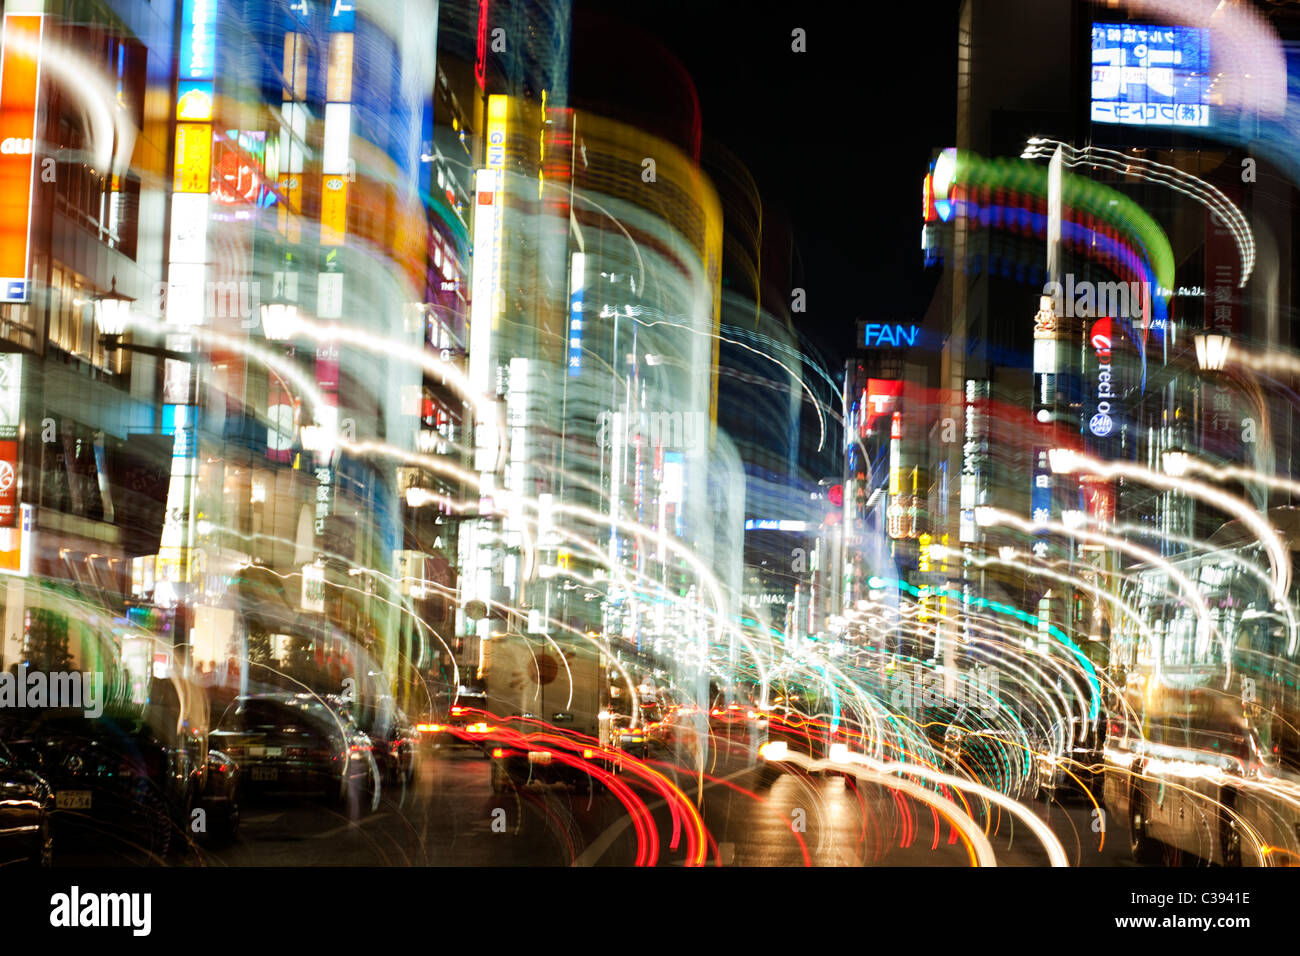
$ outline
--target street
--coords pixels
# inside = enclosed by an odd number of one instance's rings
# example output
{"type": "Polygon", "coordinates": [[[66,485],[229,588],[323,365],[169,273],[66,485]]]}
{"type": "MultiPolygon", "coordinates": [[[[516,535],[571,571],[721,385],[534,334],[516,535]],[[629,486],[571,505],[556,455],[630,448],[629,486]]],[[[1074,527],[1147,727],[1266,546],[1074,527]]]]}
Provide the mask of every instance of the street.
{"type": "MultiPolygon", "coordinates": [[[[558,784],[529,786],[500,795],[491,792],[489,762],[476,751],[460,750],[424,759],[410,787],[383,788],[378,808],[354,820],[322,799],[262,798],[245,803],[239,839],[229,846],[192,845],[169,862],[185,866],[629,866],[636,860],[636,833],[622,804],[610,793],[593,794],[558,784]]],[[[746,772],[705,784],[702,817],[710,835],[707,866],[966,866],[971,860],[949,826],[936,827],[932,813],[869,787],[849,787],[840,776],[783,772],[769,787],[752,790],[733,781],[754,777],[746,772]]],[[[1075,865],[1132,866],[1125,838],[1100,840],[1092,831],[1093,808],[1073,802],[1063,806],[1040,803],[1035,810],[1052,827],[1075,865]]],[[[1046,863],[1045,853],[1030,834],[1004,817],[992,839],[1001,866],[1037,866],[1046,863]]],[[[671,818],[662,801],[646,798],[663,843],[659,866],[683,866],[685,841],[670,849],[671,818]]],[[[120,852],[78,850],[56,856],[56,867],[91,867],[123,864],[120,852]]],[[[692,787],[691,779],[682,773],[683,790],[692,787]]]]}

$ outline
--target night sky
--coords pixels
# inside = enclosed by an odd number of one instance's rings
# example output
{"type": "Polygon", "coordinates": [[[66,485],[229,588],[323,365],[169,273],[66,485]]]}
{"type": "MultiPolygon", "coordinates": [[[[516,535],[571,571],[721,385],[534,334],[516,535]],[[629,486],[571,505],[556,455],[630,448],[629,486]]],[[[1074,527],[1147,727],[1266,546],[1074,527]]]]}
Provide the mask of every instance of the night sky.
{"type": "Polygon", "coordinates": [[[951,145],[955,135],[957,0],[893,4],[737,3],[718,0],[661,0],[612,4],[575,0],[573,91],[579,104],[597,83],[608,97],[621,94],[643,103],[654,94],[632,58],[617,59],[638,31],[648,32],[684,64],[699,93],[704,139],[720,141],[748,166],[770,211],[782,211],[792,222],[796,249],[795,282],[807,290],[807,312],[794,318],[835,361],[853,351],[855,319],[919,319],[929,302],[937,273],[924,269],[920,249],[922,179],[933,148],[951,145]],[[792,53],[792,29],[806,29],[807,53],[792,53]]]}

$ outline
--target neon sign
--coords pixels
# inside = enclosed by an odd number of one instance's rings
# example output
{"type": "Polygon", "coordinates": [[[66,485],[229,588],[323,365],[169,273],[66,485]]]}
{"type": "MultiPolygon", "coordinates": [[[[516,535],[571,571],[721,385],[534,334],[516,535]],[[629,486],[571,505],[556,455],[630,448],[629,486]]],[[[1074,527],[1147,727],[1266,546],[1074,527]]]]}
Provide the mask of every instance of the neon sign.
{"type": "Polygon", "coordinates": [[[864,327],[864,345],[869,348],[910,346],[916,344],[920,331],[919,327],[915,325],[866,323],[864,327]]]}

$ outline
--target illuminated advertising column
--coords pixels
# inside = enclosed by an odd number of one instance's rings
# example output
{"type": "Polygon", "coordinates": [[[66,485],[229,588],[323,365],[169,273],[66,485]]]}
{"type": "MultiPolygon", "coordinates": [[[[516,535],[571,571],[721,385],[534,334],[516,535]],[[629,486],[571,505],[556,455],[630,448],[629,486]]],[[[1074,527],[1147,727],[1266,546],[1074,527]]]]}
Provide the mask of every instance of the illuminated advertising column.
{"type": "MultiPolygon", "coordinates": [[[[317,276],[316,315],[323,320],[341,319],[344,299],[344,278],[338,250],[346,241],[349,178],[355,178],[350,153],[352,117],[352,86],[355,15],[352,4],[337,1],[330,4],[329,36],[323,142],[321,156],[320,227],[319,235],[320,253],[317,276]]],[[[340,356],[336,342],[321,342],[316,349],[315,382],[323,404],[315,410],[315,422],[326,445],[333,443],[338,435],[339,382],[340,356]]],[[[323,539],[335,496],[335,452],[329,447],[316,448],[314,475],[316,479],[315,528],[318,544],[323,539]]]]}
{"type": "MultiPolygon", "coordinates": [[[[1239,315],[1236,302],[1240,260],[1235,238],[1228,224],[1211,212],[1207,212],[1205,267],[1205,329],[1235,338],[1239,332],[1239,315]]],[[[1202,377],[1202,446],[1209,451],[1231,461],[1239,461],[1242,455],[1241,420],[1234,398],[1234,386],[1222,376],[1212,375],[1202,377]]],[[[1235,191],[1229,191],[1228,199],[1235,199],[1235,191]]]]}
{"type": "Polygon", "coordinates": [[[975,518],[975,509],[985,503],[983,499],[989,448],[987,410],[990,388],[988,381],[969,379],[965,382],[962,469],[960,483],[960,514],[959,539],[964,545],[978,540],[978,531],[975,518]]]}
{"type": "Polygon", "coordinates": [[[0,65],[0,302],[27,302],[30,289],[30,224],[35,170],[33,147],[39,95],[40,55],[44,19],[42,15],[5,13],[3,25],[3,56],[0,65]]]}
{"type": "MultiPolygon", "coordinates": [[[[1058,400],[1058,370],[1062,332],[1060,318],[1055,314],[1053,297],[1042,294],[1034,319],[1033,338],[1033,408],[1035,423],[1052,427],[1057,420],[1058,400]]],[[[1053,288],[1060,289],[1063,210],[1064,155],[1058,146],[1048,165],[1047,198],[1047,277],[1053,288]]],[[[1048,446],[1036,445],[1031,448],[1031,518],[1036,521],[1050,521],[1057,510],[1054,500],[1055,478],[1050,467],[1048,446]]],[[[1033,546],[1034,553],[1041,558],[1047,557],[1049,546],[1047,535],[1039,535],[1033,546]]]]}
{"type": "MultiPolygon", "coordinates": [[[[30,232],[35,170],[33,146],[39,100],[40,56],[44,19],[42,15],[5,13],[0,68],[0,302],[26,302],[30,294],[30,232]]],[[[19,461],[24,361],[20,353],[0,354],[0,573],[24,578],[29,572],[32,548],[33,508],[20,502],[19,461]]],[[[8,593],[9,618],[5,629],[20,641],[22,632],[20,617],[24,607],[20,583],[14,582],[8,593]]],[[[7,645],[0,635],[0,650],[6,663],[21,655],[21,643],[7,645]]]]}
{"type": "MultiPolygon", "coordinates": [[[[497,255],[499,248],[499,209],[503,202],[500,170],[490,168],[477,170],[473,239],[473,267],[469,338],[469,384],[474,396],[485,397],[494,393],[492,352],[497,279],[497,255]]],[[[462,609],[472,601],[490,602],[492,594],[492,556],[489,544],[490,528],[486,520],[469,522],[462,537],[462,609]]],[[[489,499],[493,491],[498,444],[497,424],[485,409],[477,409],[474,423],[474,469],[480,474],[480,511],[490,511],[489,499]]],[[[476,624],[480,638],[490,635],[490,623],[485,618],[476,624]]]]}
{"type": "MultiPolygon", "coordinates": [[[[194,348],[194,337],[182,330],[201,324],[205,318],[208,208],[211,179],[212,133],[215,63],[216,0],[187,0],[182,4],[180,45],[174,107],[175,135],[171,229],[169,244],[168,280],[163,298],[165,325],[178,330],[165,336],[168,350],[188,352],[194,348]]],[[[198,446],[195,369],[187,361],[164,360],[163,427],[174,435],[173,455],[166,516],[156,566],[155,581],[169,584],[175,598],[184,598],[191,578],[191,555],[194,532],[193,499],[197,473],[198,446]]]]}

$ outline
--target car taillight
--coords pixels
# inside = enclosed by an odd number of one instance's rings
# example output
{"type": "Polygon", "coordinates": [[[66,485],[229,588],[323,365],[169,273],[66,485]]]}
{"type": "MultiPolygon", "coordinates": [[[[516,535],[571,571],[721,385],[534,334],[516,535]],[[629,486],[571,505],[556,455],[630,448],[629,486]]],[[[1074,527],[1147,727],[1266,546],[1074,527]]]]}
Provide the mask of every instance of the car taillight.
{"type": "Polygon", "coordinates": [[[492,751],[492,757],[497,758],[503,758],[505,755],[505,750],[502,748],[494,748],[492,751]]]}

